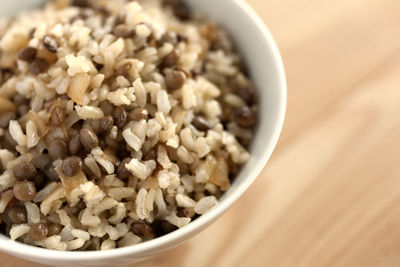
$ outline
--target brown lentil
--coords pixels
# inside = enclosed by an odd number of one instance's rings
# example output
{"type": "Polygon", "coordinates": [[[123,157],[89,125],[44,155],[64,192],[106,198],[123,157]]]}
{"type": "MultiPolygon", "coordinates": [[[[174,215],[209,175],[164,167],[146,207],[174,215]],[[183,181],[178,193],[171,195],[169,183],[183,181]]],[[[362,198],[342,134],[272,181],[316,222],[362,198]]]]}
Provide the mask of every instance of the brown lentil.
{"type": "Polygon", "coordinates": [[[192,121],[192,125],[196,127],[199,131],[206,131],[210,129],[211,129],[211,127],[207,121],[202,117],[200,116],[196,116],[192,121]]]}
{"type": "Polygon", "coordinates": [[[185,42],[185,44],[188,40],[188,37],[185,35],[181,33],[178,33],[177,36],[178,42],[185,42]]]}
{"type": "Polygon", "coordinates": [[[126,63],[124,64],[117,69],[115,73],[116,76],[126,76],[131,68],[132,67],[131,63],[126,63]]]}
{"type": "Polygon", "coordinates": [[[71,4],[72,6],[81,7],[90,7],[90,1],[88,0],[72,0],[71,4]]]}
{"type": "Polygon", "coordinates": [[[238,95],[249,105],[253,104],[255,99],[255,93],[254,89],[250,86],[243,86],[238,89],[238,95]]]}
{"type": "Polygon", "coordinates": [[[43,72],[47,69],[49,65],[47,61],[45,59],[41,58],[35,58],[29,65],[29,71],[34,74],[37,75],[43,72]]]}
{"type": "Polygon", "coordinates": [[[17,207],[13,207],[8,210],[8,214],[7,215],[12,224],[22,224],[27,222],[27,214],[25,208],[16,206],[17,207]]]}
{"type": "Polygon", "coordinates": [[[44,184],[45,180],[44,176],[40,173],[38,173],[32,180],[35,185],[35,186],[37,189],[37,190],[41,189],[44,184]]]}
{"type": "Polygon", "coordinates": [[[44,174],[48,180],[53,181],[59,181],[59,177],[58,174],[55,169],[52,163],[51,163],[45,167],[43,171],[44,174]]]}
{"type": "Polygon", "coordinates": [[[84,128],[80,130],[79,135],[79,139],[81,143],[85,148],[86,150],[90,151],[95,148],[98,147],[99,143],[99,141],[97,135],[91,130],[87,128],[84,128]]]}
{"type": "Polygon", "coordinates": [[[183,72],[179,71],[172,71],[168,73],[167,73],[165,77],[165,82],[167,89],[172,91],[175,90],[180,89],[184,84],[186,80],[185,74],[183,72]]]}
{"type": "Polygon", "coordinates": [[[134,222],[131,227],[131,231],[135,234],[147,240],[154,238],[154,233],[152,227],[146,223],[145,223],[141,221],[136,221],[138,222],[134,222]]]}
{"type": "Polygon", "coordinates": [[[119,128],[123,128],[127,123],[127,114],[125,108],[124,108],[121,106],[117,106],[113,111],[113,116],[115,125],[119,128]]]}
{"type": "Polygon", "coordinates": [[[111,115],[113,111],[113,105],[111,103],[107,101],[104,101],[100,103],[99,106],[101,108],[105,115],[111,115]]]}
{"type": "Polygon", "coordinates": [[[71,155],[75,155],[80,150],[82,146],[80,141],[79,136],[80,135],[76,134],[70,139],[69,144],[69,150],[71,154],[71,155]]]}
{"type": "Polygon", "coordinates": [[[20,181],[27,180],[31,180],[37,173],[37,171],[34,165],[30,162],[21,162],[16,165],[13,170],[13,173],[16,179],[20,181]]]}
{"type": "Polygon", "coordinates": [[[100,120],[100,124],[99,129],[100,133],[108,134],[112,128],[114,123],[114,121],[113,117],[109,115],[105,117],[100,120]]]}
{"type": "Polygon", "coordinates": [[[0,115],[0,128],[5,128],[9,126],[9,122],[10,120],[14,120],[16,117],[16,116],[15,112],[7,112],[0,115]]]}
{"type": "Polygon", "coordinates": [[[116,17],[115,21],[115,25],[117,25],[121,24],[125,22],[125,15],[123,13],[119,13],[116,17]]]}
{"type": "Polygon", "coordinates": [[[103,64],[98,63],[94,61],[93,62],[93,63],[95,67],[98,71],[101,71],[104,66],[103,64]]]}
{"type": "Polygon", "coordinates": [[[129,38],[133,36],[134,35],[134,31],[127,26],[128,25],[122,24],[118,24],[113,30],[113,34],[118,38],[129,38]]]}
{"type": "Polygon", "coordinates": [[[235,113],[235,120],[238,126],[242,128],[250,128],[254,126],[256,122],[256,118],[254,113],[248,106],[245,106],[238,108],[235,113]]]}
{"type": "Polygon", "coordinates": [[[118,166],[117,170],[117,174],[120,179],[126,179],[130,177],[131,175],[130,171],[125,167],[125,164],[129,163],[131,160],[131,158],[126,158],[122,160],[118,166]]]}
{"type": "Polygon", "coordinates": [[[188,20],[190,17],[190,10],[186,4],[181,0],[165,0],[165,3],[171,7],[176,17],[177,17],[182,20],[188,20]]]}
{"type": "Polygon", "coordinates": [[[76,156],[72,156],[63,160],[61,167],[61,170],[64,175],[71,177],[75,176],[81,171],[82,167],[82,159],[76,156]]]}
{"type": "Polygon", "coordinates": [[[25,96],[20,94],[17,94],[13,97],[13,101],[16,106],[22,105],[25,104],[29,104],[29,102],[25,97],[25,96]]]}
{"type": "Polygon", "coordinates": [[[56,53],[58,49],[58,45],[59,47],[57,40],[55,40],[52,36],[48,35],[45,35],[43,38],[42,42],[44,46],[47,50],[51,52],[56,53]]]}
{"type": "Polygon", "coordinates": [[[177,34],[174,32],[167,32],[161,37],[160,41],[160,45],[164,44],[165,43],[169,43],[173,45],[176,45],[178,42],[177,34]]]}
{"type": "Polygon", "coordinates": [[[15,149],[18,144],[12,137],[8,129],[7,130],[4,134],[4,142],[5,140],[4,144],[5,148],[9,150],[15,151],[15,149]]]}
{"type": "Polygon", "coordinates": [[[20,105],[17,110],[19,116],[21,117],[28,113],[30,109],[30,107],[29,106],[24,104],[25,105],[20,105]]]}
{"type": "Polygon", "coordinates": [[[48,233],[47,235],[49,236],[58,235],[61,231],[62,230],[62,226],[58,224],[53,223],[48,226],[48,233]]]}
{"type": "Polygon", "coordinates": [[[47,148],[49,154],[54,160],[58,159],[62,159],[66,157],[68,154],[68,146],[64,140],[58,138],[51,141],[47,148]]]}
{"type": "Polygon", "coordinates": [[[162,236],[171,232],[172,232],[178,228],[174,225],[165,220],[155,220],[151,225],[152,228],[154,232],[157,237],[162,236]]]}
{"type": "Polygon", "coordinates": [[[51,124],[58,126],[62,125],[63,122],[65,117],[65,111],[61,107],[57,106],[52,110],[51,114],[50,119],[51,124]]]}
{"type": "Polygon", "coordinates": [[[42,222],[40,222],[38,223],[33,225],[28,233],[28,238],[32,240],[33,241],[40,241],[46,238],[49,232],[48,225],[42,222]]]}
{"type": "Polygon", "coordinates": [[[36,57],[37,53],[37,49],[32,47],[27,47],[23,49],[22,49],[18,56],[19,59],[23,61],[30,62],[32,62],[36,57]]]}
{"type": "Polygon", "coordinates": [[[29,181],[24,181],[22,182],[18,182],[14,185],[13,190],[13,191],[15,198],[21,201],[30,201],[35,197],[36,193],[36,188],[33,182],[29,181]]]}
{"type": "Polygon", "coordinates": [[[143,160],[148,161],[148,160],[152,160],[156,159],[157,155],[157,153],[156,149],[152,149],[144,155],[143,160]]]}
{"type": "Polygon", "coordinates": [[[129,119],[132,121],[139,121],[143,119],[147,120],[148,118],[149,113],[148,113],[147,109],[143,108],[137,108],[133,110],[132,110],[129,115],[129,119]]]}
{"type": "Polygon", "coordinates": [[[162,66],[163,68],[170,67],[177,65],[179,61],[179,57],[178,53],[174,50],[173,51],[163,58],[162,62],[162,66]]]}

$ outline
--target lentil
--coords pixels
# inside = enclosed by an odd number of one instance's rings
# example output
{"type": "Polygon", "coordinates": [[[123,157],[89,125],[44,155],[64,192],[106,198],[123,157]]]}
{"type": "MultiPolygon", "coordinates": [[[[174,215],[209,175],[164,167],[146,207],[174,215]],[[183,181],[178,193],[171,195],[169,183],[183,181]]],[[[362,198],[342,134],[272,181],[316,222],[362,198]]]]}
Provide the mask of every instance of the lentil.
{"type": "Polygon", "coordinates": [[[15,149],[18,144],[12,137],[8,129],[7,130],[4,134],[4,145],[6,149],[10,150],[15,151],[15,149]]]}
{"type": "Polygon", "coordinates": [[[71,6],[72,4],[72,6],[81,7],[90,7],[90,3],[89,0],[72,0],[71,6]]]}
{"type": "Polygon", "coordinates": [[[71,156],[73,157],[69,157],[62,161],[61,170],[64,175],[71,177],[75,176],[81,171],[82,167],[82,159],[76,156],[71,156]]]}
{"type": "Polygon", "coordinates": [[[62,230],[62,226],[58,224],[53,223],[48,226],[48,232],[47,236],[49,236],[58,235],[61,231],[62,230]]]}
{"type": "Polygon", "coordinates": [[[90,151],[94,148],[98,147],[99,143],[99,141],[97,135],[91,130],[87,128],[84,128],[80,130],[79,135],[79,139],[81,143],[85,148],[86,150],[90,151]]]}
{"type": "Polygon", "coordinates": [[[254,89],[250,86],[241,86],[238,91],[238,95],[248,104],[250,105],[254,103],[255,98],[255,94],[254,89]]]}
{"type": "Polygon", "coordinates": [[[35,58],[29,65],[29,71],[33,74],[37,75],[43,72],[47,69],[49,65],[47,61],[45,59],[41,58],[35,58]]]}
{"type": "Polygon", "coordinates": [[[19,116],[21,117],[28,113],[30,109],[30,107],[29,106],[24,104],[25,105],[21,105],[19,106],[17,111],[19,116]]]}
{"type": "Polygon", "coordinates": [[[173,32],[167,32],[161,37],[160,42],[160,46],[165,43],[169,43],[173,45],[176,45],[178,42],[177,34],[173,32]]]}
{"type": "Polygon", "coordinates": [[[118,24],[113,30],[113,34],[118,38],[129,38],[133,36],[134,35],[134,31],[131,30],[128,26],[123,24],[118,24]]]}
{"type": "Polygon", "coordinates": [[[0,128],[4,128],[8,127],[9,123],[10,120],[14,120],[16,117],[16,116],[15,112],[7,112],[0,115],[0,128]]]}
{"type": "Polygon", "coordinates": [[[45,35],[43,38],[42,42],[44,46],[47,50],[51,52],[56,53],[58,49],[58,45],[59,46],[57,42],[53,37],[49,35],[45,35]]]}
{"type": "Polygon", "coordinates": [[[68,147],[69,147],[69,152],[70,150],[71,155],[75,155],[80,150],[82,146],[80,141],[79,136],[80,135],[76,134],[70,139],[68,147]]]}
{"type": "Polygon", "coordinates": [[[14,207],[10,208],[7,215],[12,224],[22,224],[26,222],[27,220],[27,214],[25,208],[16,206],[17,207],[14,207]]]}
{"type": "Polygon", "coordinates": [[[19,59],[23,61],[30,62],[32,62],[36,57],[37,53],[37,49],[32,47],[27,47],[23,49],[22,49],[18,56],[19,59]]]}
{"type": "Polygon", "coordinates": [[[68,146],[64,140],[58,138],[51,141],[47,148],[50,156],[55,160],[58,159],[62,159],[66,157],[68,153],[68,146]]]}
{"type": "Polygon", "coordinates": [[[51,163],[45,167],[43,171],[44,175],[46,176],[48,180],[53,181],[59,181],[59,177],[58,174],[55,169],[53,165],[51,163]]]}
{"type": "Polygon", "coordinates": [[[13,190],[13,191],[15,198],[21,201],[30,201],[35,197],[36,193],[36,188],[34,183],[30,181],[24,181],[22,182],[18,182],[14,185],[13,190]]]}
{"type": "Polygon", "coordinates": [[[34,183],[37,189],[37,190],[41,189],[44,184],[45,180],[44,176],[42,175],[44,174],[38,173],[32,180],[34,183]]]}
{"type": "Polygon", "coordinates": [[[32,240],[33,241],[40,241],[46,238],[49,232],[49,230],[47,224],[42,222],[40,222],[38,223],[33,225],[28,233],[28,238],[32,240]]]}
{"type": "Polygon", "coordinates": [[[178,33],[177,36],[178,42],[185,42],[185,44],[188,40],[188,37],[185,35],[181,33],[178,33]]]}
{"type": "Polygon", "coordinates": [[[211,129],[211,127],[207,121],[202,117],[200,116],[196,116],[192,121],[192,125],[196,127],[199,131],[206,131],[210,129],[211,129]]]}
{"type": "Polygon", "coordinates": [[[143,108],[137,108],[133,110],[132,110],[129,115],[129,119],[132,121],[139,121],[143,119],[147,120],[148,118],[149,113],[148,113],[147,109],[143,108]]]}
{"type": "Polygon", "coordinates": [[[115,125],[119,128],[123,128],[127,123],[127,114],[125,108],[122,107],[122,106],[118,106],[113,110],[113,114],[115,125]]]}
{"type": "Polygon", "coordinates": [[[256,118],[254,113],[248,106],[244,106],[242,107],[237,109],[235,113],[235,120],[238,126],[242,128],[250,128],[254,126],[256,122],[256,118]]]}
{"type": "Polygon", "coordinates": [[[177,65],[179,61],[179,57],[178,53],[174,50],[173,51],[163,58],[162,62],[162,66],[163,68],[167,67],[171,67],[177,65]]]}
{"type": "Polygon", "coordinates": [[[16,165],[13,170],[13,173],[16,179],[20,181],[26,180],[30,180],[36,176],[37,172],[35,167],[32,163],[28,162],[21,162],[16,165]]]}
{"type": "Polygon", "coordinates": [[[184,73],[180,71],[170,71],[165,77],[165,82],[167,89],[172,91],[175,90],[179,89],[184,85],[186,78],[184,73]]]}
{"type": "Polygon", "coordinates": [[[150,151],[146,153],[143,159],[146,161],[151,160],[152,160],[156,159],[157,155],[156,149],[151,149],[150,151]]]}
{"type": "Polygon", "coordinates": [[[134,222],[131,227],[131,231],[135,234],[147,240],[150,239],[154,238],[154,234],[153,230],[151,226],[141,221],[136,221],[138,222],[134,222]]]}
{"type": "Polygon", "coordinates": [[[130,177],[131,175],[130,171],[125,167],[125,164],[129,163],[131,160],[131,158],[126,158],[122,160],[118,166],[117,170],[117,174],[120,179],[126,179],[130,177]]]}
{"type": "Polygon", "coordinates": [[[100,124],[99,129],[100,133],[108,134],[113,126],[114,122],[114,120],[112,116],[106,116],[100,120],[100,124]]]}
{"type": "Polygon", "coordinates": [[[151,225],[152,228],[154,233],[157,237],[162,236],[171,232],[177,229],[178,228],[174,225],[165,220],[155,220],[151,225]]]}

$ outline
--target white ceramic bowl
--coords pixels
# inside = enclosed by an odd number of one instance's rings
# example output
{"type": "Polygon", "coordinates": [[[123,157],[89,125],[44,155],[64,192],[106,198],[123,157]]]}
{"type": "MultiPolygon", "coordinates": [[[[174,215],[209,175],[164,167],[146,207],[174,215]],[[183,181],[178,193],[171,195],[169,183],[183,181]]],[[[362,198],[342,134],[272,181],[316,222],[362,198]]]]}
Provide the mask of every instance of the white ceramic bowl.
{"type": "MultiPolygon", "coordinates": [[[[5,252],[31,261],[58,266],[109,266],[132,263],[141,261],[180,244],[201,231],[211,224],[227,210],[245,191],[254,181],[264,167],[275,147],[283,125],[286,105],[286,83],[283,65],[278,49],[269,31],[255,12],[243,0],[186,0],[192,7],[201,11],[223,25],[230,33],[234,39],[247,63],[252,79],[258,90],[260,109],[259,124],[250,150],[252,157],[242,170],[230,188],[221,199],[219,204],[207,213],[183,228],[162,237],[130,247],[120,248],[108,251],[68,252],[60,252],[30,246],[10,240],[4,236],[0,236],[0,250],[5,252]]],[[[18,10],[34,6],[45,0],[13,0],[2,4],[0,15],[10,14],[18,10]]]]}

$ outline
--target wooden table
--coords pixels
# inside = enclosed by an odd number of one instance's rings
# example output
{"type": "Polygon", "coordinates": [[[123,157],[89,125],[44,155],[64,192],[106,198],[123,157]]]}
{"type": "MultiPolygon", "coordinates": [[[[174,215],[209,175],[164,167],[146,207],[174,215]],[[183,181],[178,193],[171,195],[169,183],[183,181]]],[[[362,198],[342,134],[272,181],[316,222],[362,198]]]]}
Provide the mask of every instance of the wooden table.
{"type": "MultiPolygon", "coordinates": [[[[158,266],[162,267],[205,266],[232,267],[236,266],[301,267],[339,266],[348,267],[400,267],[400,153],[400,43],[400,0],[249,0],[269,26],[281,49],[287,71],[289,92],[287,121],[277,149],[262,174],[246,194],[215,224],[185,244],[138,266],[143,267],[158,266]]],[[[39,266],[0,253],[0,265],[4,267],[35,267],[39,266]]]]}

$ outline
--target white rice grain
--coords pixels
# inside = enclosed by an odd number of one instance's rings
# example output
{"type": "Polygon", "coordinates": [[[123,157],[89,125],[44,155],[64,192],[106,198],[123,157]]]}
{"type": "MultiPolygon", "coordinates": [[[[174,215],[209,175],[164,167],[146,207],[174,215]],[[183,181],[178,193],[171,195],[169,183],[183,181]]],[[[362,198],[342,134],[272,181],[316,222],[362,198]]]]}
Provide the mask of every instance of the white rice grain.
{"type": "Polygon", "coordinates": [[[79,73],[87,73],[91,70],[90,61],[87,60],[86,57],[82,56],[75,56],[71,54],[66,56],[65,55],[65,60],[68,66],[68,75],[72,77],[73,76],[79,73]]]}
{"type": "Polygon", "coordinates": [[[27,138],[25,134],[24,134],[20,125],[17,120],[10,120],[9,125],[9,130],[12,138],[21,146],[26,146],[27,142],[27,138]]]}
{"type": "Polygon", "coordinates": [[[157,94],[157,106],[158,110],[164,113],[165,114],[169,114],[169,113],[171,109],[171,105],[169,100],[168,93],[164,90],[160,90],[157,94]]]}
{"type": "Polygon", "coordinates": [[[35,203],[29,202],[24,202],[25,210],[26,208],[28,224],[31,225],[35,224],[40,222],[40,212],[39,208],[35,203]]]}
{"type": "Polygon", "coordinates": [[[199,200],[194,207],[194,211],[198,214],[204,214],[218,203],[218,201],[215,196],[206,196],[199,200]]]}
{"type": "MultiPolygon", "coordinates": [[[[141,242],[141,238],[137,236],[130,232],[123,237],[123,238],[117,242],[119,247],[124,247],[134,245],[141,242]]],[[[134,1],[133,3],[135,3],[134,1]]]]}
{"type": "Polygon", "coordinates": [[[29,120],[26,125],[27,144],[27,148],[31,148],[37,145],[40,139],[38,135],[36,124],[33,121],[29,120]]]}
{"type": "Polygon", "coordinates": [[[153,169],[148,165],[154,165],[154,169],[155,168],[155,164],[154,160],[149,160],[146,165],[146,162],[143,163],[138,160],[134,158],[129,162],[125,166],[132,174],[141,179],[146,179],[151,173],[153,169]]]}
{"type": "Polygon", "coordinates": [[[11,240],[15,240],[24,235],[28,233],[31,227],[29,225],[25,224],[18,224],[20,225],[16,225],[12,226],[12,227],[9,233],[10,235],[11,240]]]}
{"type": "Polygon", "coordinates": [[[100,119],[104,117],[104,113],[100,108],[91,106],[80,106],[76,105],[75,108],[76,111],[79,117],[84,120],[92,119],[95,120],[100,119]]]}
{"type": "Polygon", "coordinates": [[[101,248],[99,248],[103,251],[104,250],[108,250],[116,248],[116,242],[114,240],[108,239],[102,242],[104,243],[101,244],[101,248]]]}
{"type": "Polygon", "coordinates": [[[194,200],[187,196],[182,194],[177,194],[175,198],[179,207],[183,207],[188,208],[193,207],[197,204],[196,203],[194,200]]]}
{"type": "Polygon", "coordinates": [[[142,143],[142,141],[132,132],[130,128],[126,128],[122,133],[123,136],[127,144],[136,151],[139,151],[141,147],[142,143]]]}

